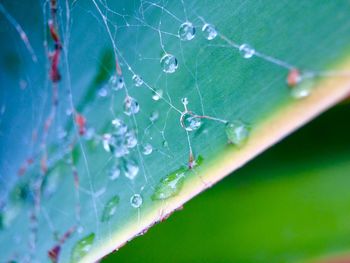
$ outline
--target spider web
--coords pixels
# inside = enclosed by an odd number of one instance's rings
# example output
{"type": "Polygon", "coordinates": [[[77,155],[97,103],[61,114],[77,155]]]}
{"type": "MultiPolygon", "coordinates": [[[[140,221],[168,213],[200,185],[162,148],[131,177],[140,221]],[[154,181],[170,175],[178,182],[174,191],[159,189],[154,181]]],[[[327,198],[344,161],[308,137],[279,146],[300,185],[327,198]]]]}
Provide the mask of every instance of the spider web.
{"type": "MultiPolygon", "coordinates": [[[[266,103],[259,104],[259,113],[244,105],[257,103],[264,95],[273,106],[291,99],[287,87],[279,96],[273,97],[274,92],[284,86],[288,72],[302,67],[308,78],[323,77],[348,77],[349,73],[324,71],[323,60],[309,61],[298,58],[278,58],[279,50],[259,49],[259,43],[249,43],[250,37],[234,38],[232,32],[219,29],[225,27],[217,23],[218,15],[213,15],[194,1],[117,1],[97,0],[53,1],[35,2],[35,13],[27,16],[28,3],[0,3],[1,25],[5,30],[0,34],[3,39],[1,55],[5,58],[5,67],[0,76],[3,87],[17,87],[13,90],[1,89],[1,189],[2,229],[0,245],[9,249],[1,255],[1,261],[40,262],[48,260],[47,253],[57,246],[63,250],[56,253],[60,260],[67,261],[75,243],[91,233],[95,235],[94,245],[106,242],[116,230],[136,217],[139,222],[146,212],[152,194],[161,178],[181,167],[187,167],[196,177],[195,164],[199,156],[209,159],[226,146],[225,124],[238,119],[251,123],[271,110],[266,103]],[[128,136],[129,147],[111,149],[110,137],[116,132],[115,122],[126,124],[127,131],[116,137],[124,139],[128,136]],[[101,214],[109,200],[116,195],[119,199],[118,212],[107,222],[101,222],[101,214]],[[177,68],[172,73],[165,73],[161,61],[165,54],[176,57],[177,68]],[[192,39],[185,41],[179,36],[179,28],[188,21],[196,29],[192,39]],[[236,67],[224,72],[225,77],[217,76],[214,70],[230,58],[236,60],[236,67]],[[231,108],[222,107],[221,103],[237,96],[244,98],[231,108]],[[187,116],[194,117],[200,127],[190,130],[184,122],[187,116]],[[255,77],[264,76],[267,71],[273,72],[261,82],[249,87],[255,77]],[[204,28],[211,25],[217,35],[209,40],[204,28]],[[133,114],[125,114],[130,108],[125,109],[125,102],[137,102],[131,110],[138,111],[133,114]],[[141,196],[141,203],[130,201],[136,194],[141,196]],[[245,70],[248,81],[238,75],[245,70]],[[219,89],[228,86],[228,81],[232,81],[232,89],[219,89]],[[141,84],[135,84],[135,76],[142,79],[141,84]],[[126,150],[116,157],[119,150],[126,150]],[[59,62],[55,65],[55,55],[59,62]]],[[[233,16],[249,5],[249,1],[238,1],[233,16]]],[[[337,35],[348,31],[345,25],[337,29],[337,35]]],[[[346,46],[348,39],[344,39],[338,46],[346,46]]],[[[252,9],[252,18],[258,12],[252,9]]],[[[242,22],[236,26],[250,25],[242,22]]],[[[211,184],[203,180],[204,185],[211,184]]]]}

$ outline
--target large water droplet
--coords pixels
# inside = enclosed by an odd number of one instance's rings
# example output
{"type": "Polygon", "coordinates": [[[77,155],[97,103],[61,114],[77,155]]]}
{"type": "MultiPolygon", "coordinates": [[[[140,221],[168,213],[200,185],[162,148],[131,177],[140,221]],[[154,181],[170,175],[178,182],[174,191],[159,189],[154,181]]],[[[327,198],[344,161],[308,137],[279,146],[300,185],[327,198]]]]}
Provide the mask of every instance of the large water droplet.
{"type": "Polygon", "coordinates": [[[117,180],[115,179],[119,178],[121,172],[119,167],[118,166],[114,166],[110,171],[109,179],[113,181],[113,180],[117,180]]]}
{"type": "Polygon", "coordinates": [[[176,70],[178,66],[178,63],[176,57],[170,54],[166,54],[161,58],[160,63],[162,68],[165,73],[174,73],[176,70]]]}
{"type": "Polygon", "coordinates": [[[203,33],[206,39],[211,40],[212,40],[217,37],[217,32],[214,26],[210,24],[207,23],[203,25],[202,30],[203,33]]]}
{"type": "Polygon", "coordinates": [[[139,194],[133,194],[135,195],[131,196],[130,201],[130,203],[132,207],[137,208],[141,207],[142,203],[143,203],[143,199],[141,195],[139,194]]]}
{"type": "Polygon", "coordinates": [[[200,127],[202,123],[200,118],[188,112],[186,113],[184,113],[181,118],[181,122],[184,129],[188,131],[192,131],[196,130],[200,127]]]}
{"type": "Polygon", "coordinates": [[[138,167],[137,163],[132,160],[126,160],[124,166],[124,172],[125,176],[131,180],[133,180],[137,175],[139,171],[139,167],[138,167]]]}
{"type": "Polygon", "coordinates": [[[246,44],[242,44],[239,48],[239,51],[242,56],[247,59],[251,58],[255,53],[255,51],[250,45],[246,44]]]}
{"type": "Polygon", "coordinates": [[[120,119],[116,118],[112,120],[112,125],[113,125],[115,129],[114,129],[113,133],[118,135],[122,135],[126,133],[128,129],[127,125],[120,119]]]}
{"type": "Polygon", "coordinates": [[[145,155],[150,155],[152,153],[153,149],[152,145],[148,143],[143,146],[143,151],[141,152],[145,155]]]}
{"type": "Polygon", "coordinates": [[[185,168],[181,168],[173,172],[161,180],[159,184],[156,187],[154,192],[152,196],[151,195],[152,200],[162,200],[167,199],[178,194],[180,191],[182,187],[184,181],[186,170],[185,168]]]}
{"type": "Polygon", "coordinates": [[[159,89],[157,90],[156,90],[153,92],[152,99],[156,101],[157,101],[162,98],[163,94],[163,90],[159,89]]]}
{"type": "Polygon", "coordinates": [[[115,195],[106,203],[103,209],[101,219],[102,222],[109,221],[110,218],[114,215],[117,210],[117,206],[119,203],[119,197],[116,195],[115,195]]]}
{"type": "Polygon", "coordinates": [[[137,144],[138,141],[137,140],[135,133],[132,131],[131,131],[125,134],[125,146],[128,148],[134,148],[137,144]]]}
{"type": "Polygon", "coordinates": [[[138,75],[134,75],[132,78],[133,82],[136,87],[138,87],[142,86],[142,85],[144,82],[142,78],[138,75]]]}
{"type": "Polygon", "coordinates": [[[74,246],[72,250],[71,257],[71,262],[77,262],[81,260],[84,256],[86,256],[91,249],[95,238],[95,234],[93,233],[91,233],[78,241],[74,246]]]}
{"type": "Polygon", "coordinates": [[[186,41],[192,40],[195,36],[195,28],[191,22],[186,22],[182,24],[181,24],[179,29],[178,34],[181,40],[186,41]]]}
{"type": "Polygon", "coordinates": [[[108,85],[109,85],[111,89],[116,90],[116,91],[122,89],[125,85],[125,83],[123,77],[118,75],[112,75],[109,80],[108,85]]]}
{"type": "Polygon", "coordinates": [[[127,95],[124,101],[124,113],[129,116],[133,114],[134,114],[138,113],[140,108],[138,103],[137,100],[127,95]]]}
{"type": "Polygon", "coordinates": [[[249,128],[242,122],[237,120],[237,121],[230,122],[226,124],[226,128],[225,130],[228,140],[228,142],[236,145],[239,146],[243,144],[245,142],[249,135],[249,128]]]}

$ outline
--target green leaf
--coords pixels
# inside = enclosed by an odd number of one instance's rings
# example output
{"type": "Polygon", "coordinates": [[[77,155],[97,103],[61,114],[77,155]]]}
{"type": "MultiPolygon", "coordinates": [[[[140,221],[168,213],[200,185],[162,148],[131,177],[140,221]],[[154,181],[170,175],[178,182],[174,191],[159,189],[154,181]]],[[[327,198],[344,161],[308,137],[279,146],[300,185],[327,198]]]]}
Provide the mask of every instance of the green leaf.
{"type": "Polygon", "coordinates": [[[229,1],[217,2],[208,0],[155,2],[151,1],[57,1],[57,11],[52,5],[56,2],[4,1],[0,4],[0,30],[1,104],[1,155],[0,174],[3,184],[1,190],[1,211],[5,224],[0,233],[1,261],[22,260],[44,262],[48,260],[48,251],[59,246],[58,261],[68,262],[83,237],[94,235],[89,251],[72,260],[93,262],[116,249],[157,222],[162,220],[186,202],[345,97],[350,91],[347,69],[350,38],[348,15],[350,8],[348,3],[331,1],[324,3],[314,0],[300,3],[268,1],[229,1]],[[102,220],[105,209],[117,194],[119,198],[116,213],[108,220],[102,220]],[[250,133],[225,129],[238,120],[248,128],[250,133]],[[168,184],[176,181],[176,171],[185,167],[186,177],[181,177],[180,186],[173,188],[168,184]]]}

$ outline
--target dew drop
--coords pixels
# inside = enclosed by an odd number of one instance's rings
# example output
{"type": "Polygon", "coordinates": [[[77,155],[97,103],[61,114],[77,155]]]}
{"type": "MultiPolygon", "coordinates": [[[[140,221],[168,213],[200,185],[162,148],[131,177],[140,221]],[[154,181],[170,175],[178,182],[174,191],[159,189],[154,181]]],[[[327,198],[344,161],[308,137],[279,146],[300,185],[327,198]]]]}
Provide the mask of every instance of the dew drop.
{"type": "Polygon", "coordinates": [[[287,79],[287,83],[290,88],[290,93],[293,98],[297,99],[301,99],[307,97],[311,94],[314,83],[313,78],[314,80],[314,75],[310,73],[305,73],[301,74],[297,69],[292,69],[289,73],[287,79]]]}
{"type": "Polygon", "coordinates": [[[162,98],[163,94],[163,90],[159,89],[157,90],[156,90],[153,92],[152,99],[156,101],[160,100],[162,98]]]}
{"type": "Polygon", "coordinates": [[[129,150],[128,149],[123,143],[122,139],[120,138],[118,138],[118,142],[115,146],[113,150],[113,153],[116,158],[119,158],[129,154],[129,150]]]}
{"type": "Polygon", "coordinates": [[[216,38],[217,34],[217,32],[214,26],[210,24],[206,23],[207,24],[204,24],[202,28],[202,33],[203,31],[204,35],[207,40],[212,40],[216,38]]]}
{"type": "Polygon", "coordinates": [[[246,44],[242,44],[239,48],[239,51],[242,56],[247,59],[251,58],[255,53],[255,51],[250,45],[246,44]]]}
{"type": "Polygon", "coordinates": [[[145,155],[149,155],[153,152],[153,148],[151,144],[148,143],[144,145],[142,153],[145,155]]]}
{"type": "Polygon", "coordinates": [[[162,143],[163,147],[167,148],[168,147],[168,143],[165,139],[162,143]]]}
{"type": "Polygon", "coordinates": [[[195,36],[195,28],[191,22],[186,22],[182,24],[181,24],[179,29],[178,34],[181,40],[186,41],[192,40],[195,36]]]}
{"type": "Polygon", "coordinates": [[[137,163],[132,160],[126,160],[125,164],[123,165],[125,166],[124,169],[125,176],[131,180],[133,180],[137,175],[139,171],[139,167],[138,167],[137,163]]]}
{"type": "Polygon", "coordinates": [[[185,97],[181,99],[182,104],[185,106],[189,105],[188,104],[188,99],[189,98],[185,97]]]}
{"type": "Polygon", "coordinates": [[[134,75],[132,78],[133,82],[136,87],[138,87],[142,86],[144,82],[142,78],[138,75],[134,75]]]}
{"type": "Polygon", "coordinates": [[[290,93],[293,98],[298,99],[302,99],[307,97],[311,94],[313,85],[312,81],[301,81],[299,84],[291,88],[291,89],[290,93]]]}
{"type": "Polygon", "coordinates": [[[135,133],[132,131],[131,131],[125,134],[125,146],[128,148],[134,148],[137,144],[138,141],[137,140],[135,133]]]}
{"type": "Polygon", "coordinates": [[[106,97],[108,94],[108,90],[104,87],[103,87],[99,89],[98,92],[98,96],[102,98],[106,97]]]}
{"type": "Polygon", "coordinates": [[[135,195],[131,196],[130,201],[130,203],[132,207],[137,208],[141,207],[142,203],[143,203],[143,199],[141,195],[139,194],[133,194],[135,195]]]}
{"type": "Polygon", "coordinates": [[[124,113],[129,116],[135,114],[137,114],[139,112],[140,108],[138,103],[137,100],[127,95],[124,101],[124,113]]]}
{"type": "Polygon", "coordinates": [[[112,216],[116,213],[118,204],[119,204],[119,197],[116,195],[112,197],[105,205],[102,212],[101,221],[104,222],[109,221],[112,216]]]}
{"type": "Polygon", "coordinates": [[[129,152],[127,148],[124,143],[124,138],[120,136],[117,136],[109,134],[104,134],[103,137],[102,141],[103,147],[107,152],[111,152],[115,155],[114,156],[118,158],[128,154],[129,152]]]}
{"type": "Polygon", "coordinates": [[[118,75],[119,76],[115,75],[112,75],[109,80],[108,84],[110,88],[116,91],[122,89],[125,85],[125,83],[123,77],[118,75]]]}
{"type": "Polygon", "coordinates": [[[119,167],[117,166],[113,167],[112,168],[110,171],[109,179],[112,180],[112,181],[117,179],[118,178],[119,178],[121,172],[119,167]]]}
{"type": "Polygon", "coordinates": [[[78,241],[74,246],[72,250],[71,257],[71,262],[77,262],[85,256],[86,256],[91,249],[95,238],[95,234],[93,233],[91,233],[78,241]]]}
{"type": "Polygon", "coordinates": [[[187,112],[183,114],[181,118],[181,123],[183,128],[188,131],[193,131],[199,129],[202,123],[200,118],[188,112],[187,112]]]}
{"type": "Polygon", "coordinates": [[[162,200],[167,199],[176,195],[179,193],[182,187],[184,181],[185,175],[186,170],[183,168],[181,168],[171,173],[160,181],[160,182],[156,187],[154,192],[151,196],[152,200],[162,200]]]}
{"type": "Polygon", "coordinates": [[[226,131],[227,138],[229,143],[234,144],[238,146],[242,145],[245,142],[249,135],[249,128],[242,122],[237,120],[237,121],[230,122],[226,124],[225,133],[226,131]]]}
{"type": "Polygon", "coordinates": [[[178,63],[176,57],[170,54],[166,54],[161,58],[160,63],[162,68],[165,73],[174,73],[176,70],[178,66],[178,63]]]}
{"type": "Polygon", "coordinates": [[[152,111],[150,118],[149,118],[151,122],[155,122],[159,117],[159,112],[158,111],[154,111],[153,113],[152,111]]]}
{"type": "Polygon", "coordinates": [[[104,151],[111,152],[112,148],[111,150],[111,144],[112,138],[111,134],[104,134],[102,140],[103,148],[106,150],[104,151]]]}
{"type": "Polygon", "coordinates": [[[121,135],[125,134],[127,132],[128,128],[127,125],[120,119],[116,118],[112,120],[112,125],[113,125],[115,129],[114,132],[113,130],[114,134],[121,135]]]}

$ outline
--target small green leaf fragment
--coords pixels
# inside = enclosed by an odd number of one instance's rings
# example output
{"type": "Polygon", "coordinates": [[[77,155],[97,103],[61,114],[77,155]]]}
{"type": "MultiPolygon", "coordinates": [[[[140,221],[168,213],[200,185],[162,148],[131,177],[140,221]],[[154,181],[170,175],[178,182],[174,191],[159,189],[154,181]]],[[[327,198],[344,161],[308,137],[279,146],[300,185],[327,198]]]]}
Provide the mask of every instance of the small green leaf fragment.
{"type": "Polygon", "coordinates": [[[119,196],[115,195],[108,201],[107,202],[104,207],[101,218],[101,221],[104,222],[109,221],[112,216],[116,213],[117,207],[119,203],[119,196]]]}
{"type": "Polygon", "coordinates": [[[73,165],[77,165],[80,157],[80,151],[78,143],[72,150],[71,154],[72,156],[72,161],[73,165]]]}
{"type": "Polygon", "coordinates": [[[91,249],[95,238],[95,234],[94,233],[90,233],[90,234],[86,236],[77,242],[74,246],[72,250],[71,258],[71,262],[77,262],[81,259],[86,255],[87,255],[90,250],[91,249]]]}
{"type": "Polygon", "coordinates": [[[161,180],[157,186],[152,196],[151,195],[152,200],[164,200],[174,196],[178,194],[180,191],[182,187],[187,170],[186,168],[181,168],[171,173],[161,180]]]}

